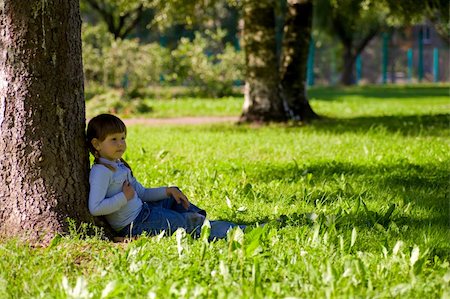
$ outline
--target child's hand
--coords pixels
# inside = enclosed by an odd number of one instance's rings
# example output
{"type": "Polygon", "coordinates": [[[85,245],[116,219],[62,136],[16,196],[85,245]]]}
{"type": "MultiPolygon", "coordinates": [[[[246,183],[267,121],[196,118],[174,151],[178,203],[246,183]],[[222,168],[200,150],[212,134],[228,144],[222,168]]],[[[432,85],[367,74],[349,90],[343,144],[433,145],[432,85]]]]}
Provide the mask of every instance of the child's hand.
{"type": "Polygon", "coordinates": [[[125,181],[123,185],[123,190],[122,190],[125,195],[125,196],[127,199],[127,201],[129,201],[134,198],[134,194],[135,192],[133,188],[129,182],[127,181],[125,181]]]}
{"type": "Polygon", "coordinates": [[[186,210],[188,209],[190,204],[186,196],[176,187],[169,187],[166,189],[166,193],[168,196],[172,196],[178,204],[182,204],[182,205],[186,210]]]}

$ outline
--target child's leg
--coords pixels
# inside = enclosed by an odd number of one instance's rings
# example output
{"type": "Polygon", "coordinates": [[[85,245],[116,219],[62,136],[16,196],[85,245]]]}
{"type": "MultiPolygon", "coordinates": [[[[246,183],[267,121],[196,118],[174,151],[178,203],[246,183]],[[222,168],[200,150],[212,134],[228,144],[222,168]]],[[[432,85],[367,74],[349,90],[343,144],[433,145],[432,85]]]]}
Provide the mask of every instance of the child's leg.
{"type": "Polygon", "coordinates": [[[226,237],[227,235],[228,230],[229,230],[237,226],[239,226],[243,231],[246,227],[246,225],[239,225],[231,222],[225,221],[210,221],[211,228],[210,235],[210,240],[217,239],[221,239],[226,237]]]}
{"type": "Polygon", "coordinates": [[[139,221],[133,222],[132,235],[140,235],[146,232],[151,235],[157,235],[162,231],[166,231],[169,235],[176,231],[179,227],[186,229],[186,221],[184,217],[180,214],[160,207],[152,207],[147,217],[139,221]]]}
{"type": "Polygon", "coordinates": [[[181,213],[198,213],[204,216],[206,216],[206,211],[201,209],[194,205],[194,204],[190,203],[190,205],[187,210],[180,204],[179,204],[171,197],[155,202],[145,202],[151,207],[161,207],[167,209],[168,209],[181,213]]]}
{"type": "MultiPolygon", "coordinates": [[[[148,203],[153,205],[174,211],[184,216],[186,221],[186,231],[190,233],[195,230],[195,234],[198,235],[200,234],[201,228],[206,216],[206,211],[203,210],[192,204],[191,203],[187,211],[181,204],[175,203],[177,202],[171,197],[160,201],[148,203]]],[[[247,227],[244,225],[239,225],[231,222],[225,221],[210,221],[211,227],[210,240],[226,238],[228,230],[237,226],[238,226],[243,230],[247,227]]]]}
{"type": "Polygon", "coordinates": [[[145,232],[151,235],[159,234],[162,231],[166,231],[169,235],[176,231],[179,228],[184,228],[189,234],[195,230],[200,228],[204,220],[202,215],[195,213],[180,213],[163,207],[163,203],[151,205],[144,204],[143,208],[142,217],[137,217],[133,223],[128,229],[131,233],[132,236],[140,235],[145,232]]]}

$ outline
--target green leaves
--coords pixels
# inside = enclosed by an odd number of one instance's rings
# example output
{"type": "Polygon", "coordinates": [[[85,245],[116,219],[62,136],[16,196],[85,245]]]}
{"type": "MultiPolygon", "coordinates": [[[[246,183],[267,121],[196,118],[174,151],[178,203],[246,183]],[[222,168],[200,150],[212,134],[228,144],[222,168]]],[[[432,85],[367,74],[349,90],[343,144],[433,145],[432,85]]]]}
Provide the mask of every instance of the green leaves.
{"type": "Polygon", "coordinates": [[[236,51],[232,45],[228,44],[223,45],[222,40],[225,35],[225,31],[219,30],[214,32],[207,30],[204,34],[196,33],[193,40],[182,38],[177,48],[171,52],[174,67],[173,72],[169,74],[168,79],[179,84],[186,84],[193,88],[197,88],[205,96],[220,97],[231,94],[234,81],[241,80],[243,75],[244,57],[242,52],[236,51]]]}

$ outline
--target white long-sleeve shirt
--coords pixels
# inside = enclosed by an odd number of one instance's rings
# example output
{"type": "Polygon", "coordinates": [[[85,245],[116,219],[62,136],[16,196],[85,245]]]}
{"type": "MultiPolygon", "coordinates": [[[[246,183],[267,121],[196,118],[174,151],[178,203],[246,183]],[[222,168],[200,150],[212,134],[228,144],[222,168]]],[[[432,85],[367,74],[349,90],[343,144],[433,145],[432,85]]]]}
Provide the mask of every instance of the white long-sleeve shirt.
{"type": "Polygon", "coordinates": [[[138,215],[142,208],[142,201],[158,201],[167,198],[166,191],[166,187],[152,188],[145,188],[131,175],[131,171],[120,161],[111,161],[100,157],[100,163],[111,165],[116,170],[113,171],[101,164],[94,164],[91,169],[89,180],[90,184],[89,201],[89,209],[91,214],[95,216],[100,216],[104,215],[113,229],[119,230],[132,222],[138,215]],[[124,181],[129,181],[135,191],[135,195],[131,200],[127,201],[125,195],[122,191],[124,181]]]}

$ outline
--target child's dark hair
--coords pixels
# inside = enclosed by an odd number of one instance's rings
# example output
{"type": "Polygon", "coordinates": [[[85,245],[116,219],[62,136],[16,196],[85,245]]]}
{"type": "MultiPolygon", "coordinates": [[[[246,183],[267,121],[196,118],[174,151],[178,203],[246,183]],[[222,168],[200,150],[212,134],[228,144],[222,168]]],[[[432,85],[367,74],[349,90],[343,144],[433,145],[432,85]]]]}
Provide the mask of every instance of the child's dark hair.
{"type": "MultiPolygon", "coordinates": [[[[87,129],[86,136],[86,140],[87,146],[90,152],[94,157],[94,163],[104,164],[99,162],[99,154],[92,144],[92,139],[96,138],[100,141],[104,141],[107,136],[111,134],[120,133],[128,133],[125,125],[121,119],[113,115],[109,114],[100,114],[91,119],[88,124],[87,129]]],[[[130,170],[131,169],[127,162],[122,159],[121,160],[130,170]]],[[[105,165],[108,168],[114,171],[116,169],[111,169],[110,165],[105,165]]]]}

